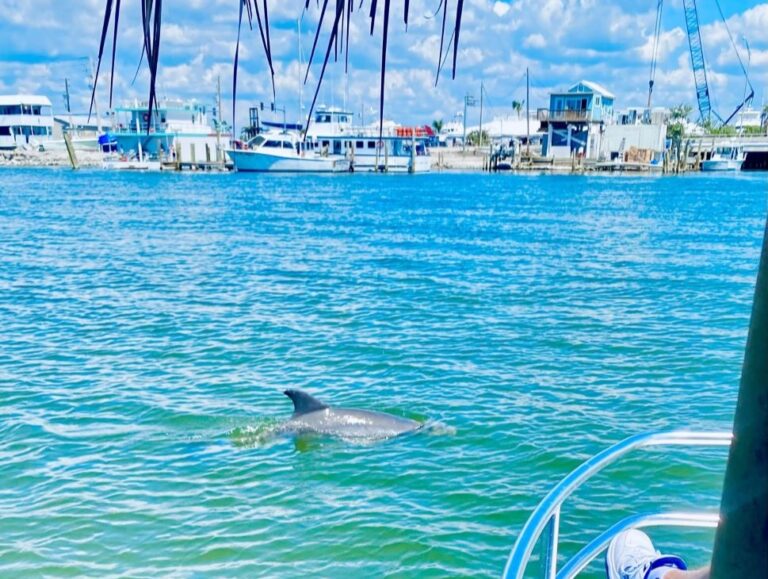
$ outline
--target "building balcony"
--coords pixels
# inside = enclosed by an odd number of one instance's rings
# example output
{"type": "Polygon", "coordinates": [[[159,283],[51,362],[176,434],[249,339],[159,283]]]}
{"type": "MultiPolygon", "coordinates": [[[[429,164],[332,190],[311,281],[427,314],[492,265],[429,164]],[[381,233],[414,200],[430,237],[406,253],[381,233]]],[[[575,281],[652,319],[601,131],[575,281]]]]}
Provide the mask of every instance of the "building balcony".
{"type": "Polygon", "coordinates": [[[540,121],[560,121],[565,122],[582,121],[590,121],[595,120],[592,110],[562,110],[538,109],[537,114],[537,119],[540,121]]]}

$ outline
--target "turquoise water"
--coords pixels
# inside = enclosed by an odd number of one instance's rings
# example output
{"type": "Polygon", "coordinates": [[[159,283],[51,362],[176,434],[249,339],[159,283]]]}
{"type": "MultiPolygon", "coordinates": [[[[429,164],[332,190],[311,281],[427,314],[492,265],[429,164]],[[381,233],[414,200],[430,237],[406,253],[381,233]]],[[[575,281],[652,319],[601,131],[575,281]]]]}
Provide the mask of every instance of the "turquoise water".
{"type": "MultiPolygon", "coordinates": [[[[543,494],[582,459],[633,433],[666,428],[728,429],[732,419],[766,209],[764,176],[641,178],[475,175],[292,177],[224,175],[137,175],[6,169],[0,180],[0,575],[355,577],[498,577],[518,530],[543,494]],[[284,388],[304,388],[331,403],[386,411],[431,423],[427,432],[370,445],[267,435],[292,410],[284,388]]],[[[565,505],[563,551],[627,513],[646,508],[714,508],[719,500],[724,451],[666,454],[643,453],[606,471],[565,505]]],[[[658,532],[653,535],[665,550],[685,553],[694,564],[706,561],[713,534],[709,531],[658,532]]]]}

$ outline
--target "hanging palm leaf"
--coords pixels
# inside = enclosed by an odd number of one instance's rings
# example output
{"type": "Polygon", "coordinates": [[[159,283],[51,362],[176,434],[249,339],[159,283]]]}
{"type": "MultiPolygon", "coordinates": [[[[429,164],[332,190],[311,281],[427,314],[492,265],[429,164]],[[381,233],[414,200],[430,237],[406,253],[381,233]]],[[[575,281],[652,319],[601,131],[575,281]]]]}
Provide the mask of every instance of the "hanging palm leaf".
{"type": "MultiPolygon", "coordinates": [[[[334,16],[330,23],[325,17],[330,0],[323,1],[304,80],[306,84],[313,63],[319,39],[325,27],[329,27],[327,45],[307,122],[308,126],[327,67],[332,49],[337,62],[340,51],[344,57],[345,72],[348,70],[350,47],[349,43],[351,18],[354,10],[354,0],[335,0],[334,16]]],[[[157,107],[156,84],[159,67],[159,59],[162,23],[162,0],[138,0],[141,8],[143,38],[141,60],[146,56],[150,79],[148,107],[149,119],[157,107]]],[[[261,42],[270,72],[273,100],[276,96],[274,66],[270,33],[269,0],[237,0],[239,8],[236,46],[233,67],[233,118],[235,113],[240,42],[244,13],[251,31],[255,17],[261,42]]],[[[447,0],[441,0],[435,13],[442,11],[442,25],[436,77],[436,83],[451,47],[453,52],[452,67],[452,78],[456,75],[459,39],[464,0],[457,0],[453,26],[447,43],[445,42],[449,9],[447,0]],[[447,46],[445,57],[442,51],[447,46]]],[[[115,60],[121,0],[106,0],[91,106],[92,110],[108,32],[111,26],[113,30],[112,41],[112,66],[110,80],[110,107],[112,102],[115,60]]],[[[380,135],[383,125],[387,55],[391,6],[393,0],[382,0],[382,36],[379,111],[380,135]]],[[[379,4],[378,0],[369,0],[370,35],[374,35],[379,4]]],[[[406,31],[409,23],[410,0],[403,0],[403,19],[406,31]]],[[[303,10],[309,10],[310,0],[305,0],[303,10]]],[[[362,8],[366,0],[360,0],[358,13],[362,8]]],[[[320,0],[315,3],[320,8],[320,0]]]]}

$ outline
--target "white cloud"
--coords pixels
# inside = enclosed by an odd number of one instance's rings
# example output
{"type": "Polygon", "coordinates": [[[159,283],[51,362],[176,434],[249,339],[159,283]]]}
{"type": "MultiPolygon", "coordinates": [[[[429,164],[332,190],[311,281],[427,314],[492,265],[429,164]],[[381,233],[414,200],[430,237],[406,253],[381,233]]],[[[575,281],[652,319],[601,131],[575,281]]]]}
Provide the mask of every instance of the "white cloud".
{"type": "MultiPolygon", "coordinates": [[[[467,92],[477,93],[481,80],[485,83],[490,107],[506,113],[511,101],[524,99],[524,70],[531,69],[533,107],[546,106],[549,91],[587,77],[616,92],[618,107],[645,103],[653,39],[655,3],[626,0],[466,0],[456,80],[450,81],[451,54],[437,88],[434,84],[440,41],[441,13],[433,16],[438,0],[412,0],[407,34],[403,23],[402,4],[394,1],[391,15],[386,114],[406,122],[429,121],[439,114],[449,119],[467,92]]],[[[64,78],[69,78],[76,103],[87,104],[86,59],[97,52],[104,0],[67,0],[65,11],[60,0],[0,0],[0,90],[6,92],[25,90],[46,93],[58,107],[64,78]]],[[[230,92],[237,19],[237,3],[230,0],[165,0],[160,89],[166,95],[210,101],[219,75],[225,92],[230,92]]],[[[369,36],[368,1],[354,14],[350,30],[350,73],[345,81],[342,62],[330,64],[319,101],[341,103],[348,94],[348,105],[356,110],[378,106],[382,3],[373,37],[369,36]]],[[[659,48],[654,103],[671,105],[686,102],[696,105],[681,2],[666,2],[659,48]]],[[[320,67],[314,66],[307,86],[300,86],[297,21],[302,3],[269,0],[278,97],[297,116],[300,91],[308,105],[320,67]]],[[[714,98],[721,110],[735,106],[743,87],[743,78],[724,24],[707,10],[701,28],[714,98]]],[[[746,61],[743,37],[748,38],[751,49],[751,75],[759,96],[768,81],[768,2],[728,2],[728,26],[746,61]]],[[[137,2],[124,2],[115,85],[117,101],[147,95],[147,75],[145,71],[131,84],[141,51],[137,2]]],[[[247,115],[247,105],[271,99],[270,81],[258,32],[244,28],[241,46],[238,100],[241,118],[247,115]]],[[[302,51],[306,62],[319,12],[313,1],[302,23],[302,51]]],[[[317,51],[321,58],[327,46],[327,34],[322,34],[317,51]]],[[[448,37],[453,19],[452,11],[448,18],[448,37]]]]}
{"type": "Polygon", "coordinates": [[[510,5],[507,3],[498,1],[493,4],[493,11],[497,16],[501,17],[507,14],[510,9],[510,5]]]}
{"type": "Polygon", "coordinates": [[[523,46],[527,48],[537,48],[541,49],[546,47],[546,40],[543,35],[538,33],[534,33],[526,37],[525,41],[523,42],[523,46]]]}

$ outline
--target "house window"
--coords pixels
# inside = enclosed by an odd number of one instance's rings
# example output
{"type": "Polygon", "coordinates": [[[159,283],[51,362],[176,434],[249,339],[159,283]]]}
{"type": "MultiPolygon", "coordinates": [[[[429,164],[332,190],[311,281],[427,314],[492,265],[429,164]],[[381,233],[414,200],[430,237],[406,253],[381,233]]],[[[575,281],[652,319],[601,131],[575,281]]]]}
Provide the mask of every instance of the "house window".
{"type": "Polygon", "coordinates": [[[367,144],[367,148],[370,149],[374,149],[376,148],[376,144],[375,141],[368,141],[367,144]]]}
{"type": "Polygon", "coordinates": [[[361,149],[364,148],[364,142],[362,141],[356,141],[355,145],[357,149],[361,149]]]}

